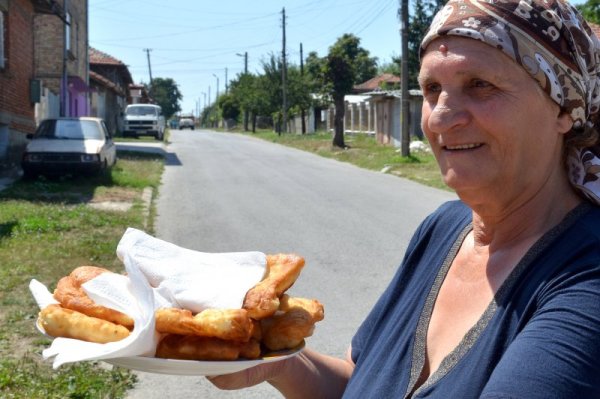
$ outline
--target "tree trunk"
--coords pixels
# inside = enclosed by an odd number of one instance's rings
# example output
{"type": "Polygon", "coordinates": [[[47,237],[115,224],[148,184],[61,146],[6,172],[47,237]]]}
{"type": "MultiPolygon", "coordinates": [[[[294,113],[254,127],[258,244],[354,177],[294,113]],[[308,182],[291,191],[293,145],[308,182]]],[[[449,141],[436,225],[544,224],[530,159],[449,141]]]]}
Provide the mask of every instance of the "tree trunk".
{"type": "Polygon", "coordinates": [[[252,116],[252,133],[256,133],[257,116],[257,115],[253,113],[252,116]]]}
{"type": "Polygon", "coordinates": [[[344,123],[345,105],[344,96],[335,96],[334,99],[335,108],[334,125],[334,132],[333,145],[343,149],[347,148],[344,141],[344,123]]]}
{"type": "Polygon", "coordinates": [[[243,118],[244,131],[247,132],[248,130],[249,118],[249,114],[248,110],[244,110],[244,120],[243,118]]]}
{"type": "Polygon", "coordinates": [[[301,130],[302,134],[306,134],[306,124],[305,117],[306,117],[304,108],[302,108],[301,111],[301,130]]]}

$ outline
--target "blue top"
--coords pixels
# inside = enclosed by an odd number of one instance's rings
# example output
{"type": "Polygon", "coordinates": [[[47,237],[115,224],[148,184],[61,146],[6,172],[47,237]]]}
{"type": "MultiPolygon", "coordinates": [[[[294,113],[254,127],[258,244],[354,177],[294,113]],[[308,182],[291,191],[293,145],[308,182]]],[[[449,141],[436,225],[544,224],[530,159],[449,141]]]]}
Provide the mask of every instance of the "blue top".
{"type": "Polygon", "coordinates": [[[445,204],[423,222],[411,240],[401,267],[352,340],[352,357],[356,366],[343,398],[458,398],[462,399],[473,398],[600,398],[600,208],[585,203],[577,207],[557,226],[544,235],[527,253],[498,291],[494,299],[475,326],[467,333],[460,344],[445,358],[437,371],[410,396],[424,364],[427,327],[437,293],[465,235],[471,230],[471,210],[458,200],[445,204]]]}

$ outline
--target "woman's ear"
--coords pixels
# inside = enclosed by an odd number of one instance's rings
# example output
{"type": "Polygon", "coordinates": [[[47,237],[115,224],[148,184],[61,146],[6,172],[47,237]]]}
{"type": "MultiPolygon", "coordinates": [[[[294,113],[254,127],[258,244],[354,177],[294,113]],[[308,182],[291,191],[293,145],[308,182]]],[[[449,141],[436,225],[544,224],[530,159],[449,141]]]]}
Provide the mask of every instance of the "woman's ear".
{"type": "Polygon", "coordinates": [[[562,110],[559,110],[559,113],[557,117],[557,131],[562,134],[565,134],[569,132],[573,126],[573,121],[570,115],[566,112],[562,110]]]}

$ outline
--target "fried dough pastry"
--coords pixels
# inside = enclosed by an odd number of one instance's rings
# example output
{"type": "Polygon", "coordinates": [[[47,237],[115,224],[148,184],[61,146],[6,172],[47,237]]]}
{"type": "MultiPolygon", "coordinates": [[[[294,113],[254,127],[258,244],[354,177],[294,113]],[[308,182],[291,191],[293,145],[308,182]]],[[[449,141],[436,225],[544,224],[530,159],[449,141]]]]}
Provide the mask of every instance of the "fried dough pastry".
{"type": "Polygon", "coordinates": [[[279,307],[279,299],[285,291],[291,287],[299,275],[303,267],[305,262],[303,258],[294,254],[278,254],[276,255],[267,255],[266,275],[264,279],[247,292],[242,307],[247,310],[250,317],[257,320],[263,319],[272,315],[276,312],[279,307]]]}
{"type": "Polygon", "coordinates": [[[209,337],[203,337],[191,335],[184,335],[168,334],[158,344],[155,356],[159,358],[164,358],[188,360],[235,360],[241,357],[249,359],[254,359],[260,357],[260,343],[254,339],[247,342],[241,342],[225,340],[209,337]]]}
{"type": "Polygon", "coordinates": [[[324,311],[323,306],[319,301],[312,299],[298,298],[294,298],[284,295],[281,299],[281,303],[280,310],[284,312],[276,314],[269,318],[261,320],[262,336],[262,342],[268,349],[273,350],[291,349],[301,344],[304,338],[311,336],[316,322],[323,320],[324,316],[324,311]]]}
{"type": "Polygon", "coordinates": [[[252,335],[254,330],[252,321],[248,316],[247,310],[241,309],[207,309],[193,316],[191,311],[182,309],[172,308],[163,308],[155,311],[156,325],[156,330],[161,333],[165,333],[185,335],[191,335],[220,338],[220,339],[247,342],[252,335]]]}
{"type": "Polygon", "coordinates": [[[121,312],[96,304],[85,292],[81,286],[88,281],[103,273],[110,272],[109,270],[100,267],[90,266],[80,266],[73,270],[69,275],[62,278],[58,283],[53,295],[56,300],[65,308],[77,311],[86,315],[109,321],[124,326],[129,329],[133,329],[134,323],[133,319],[121,312]]]}
{"type": "Polygon", "coordinates": [[[53,337],[63,337],[98,343],[105,343],[119,341],[127,337],[130,333],[128,329],[123,326],[104,320],[86,315],[73,310],[64,308],[56,304],[48,306],[40,311],[38,316],[39,322],[46,333],[53,337]]]}

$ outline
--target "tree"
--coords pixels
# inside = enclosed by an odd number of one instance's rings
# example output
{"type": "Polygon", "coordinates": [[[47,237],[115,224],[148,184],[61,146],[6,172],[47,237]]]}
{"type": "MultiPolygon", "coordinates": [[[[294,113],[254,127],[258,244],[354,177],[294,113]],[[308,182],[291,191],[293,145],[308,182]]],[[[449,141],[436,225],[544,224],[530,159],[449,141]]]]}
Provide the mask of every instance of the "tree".
{"type": "MultiPolygon", "coordinates": [[[[417,79],[420,67],[420,61],[419,57],[420,51],[420,43],[428,30],[435,15],[445,4],[445,0],[416,0],[414,6],[414,14],[409,18],[408,41],[408,50],[409,87],[417,88],[419,87],[417,79]]],[[[397,57],[394,61],[398,62],[400,61],[397,57]]]]}
{"type": "Polygon", "coordinates": [[[596,24],[600,24],[600,0],[589,0],[582,4],[576,5],[576,7],[581,13],[585,20],[596,24]]]}
{"type": "Polygon", "coordinates": [[[173,79],[169,78],[154,78],[152,82],[151,93],[157,105],[161,106],[164,117],[168,119],[178,112],[181,111],[180,102],[183,97],[177,85],[173,79]]]}
{"type": "Polygon", "coordinates": [[[333,145],[340,148],[347,148],[344,141],[344,124],[345,106],[344,97],[351,92],[355,84],[369,80],[377,74],[377,57],[370,57],[368,50],[360,47],[360,39],[352,34],[344,34],[330,47],[328,55],[324,59],[319,59],[316,53],[310,53],[307,59],[307,73],[316,82],[321,83],[321,93],[333,99],[335,109],[333,145]]]}
{"type": "MultiPolygon", "coordinates": [[[[258,76],[248,73],[244,73],[238,75],[230,84],[229,93],[234,97],[240,108],[244,113],[244,130],[248,131],[248,120],[246,116],[250,114],[255,115],[260,106],[259,105],[261,99],[257,90],[257,84],[258,76]]],[[[253,133],[255,130],[255,126],[253,123],[253,133]]]]}
{"type": "Polygon", "coordinates": [[[227,94],[220,95],[218,99],[218,105],[221,110],[223,118],[227,120],[237,120],[240,114],[240,106],[237,99],[234,95],[230,93],[225,93],[227,94]]]}

